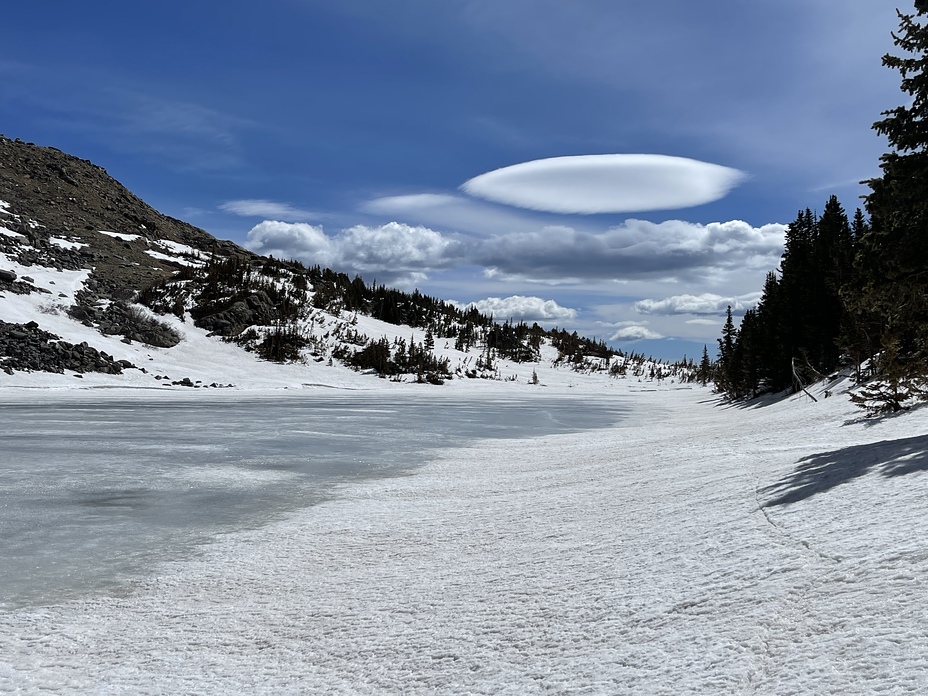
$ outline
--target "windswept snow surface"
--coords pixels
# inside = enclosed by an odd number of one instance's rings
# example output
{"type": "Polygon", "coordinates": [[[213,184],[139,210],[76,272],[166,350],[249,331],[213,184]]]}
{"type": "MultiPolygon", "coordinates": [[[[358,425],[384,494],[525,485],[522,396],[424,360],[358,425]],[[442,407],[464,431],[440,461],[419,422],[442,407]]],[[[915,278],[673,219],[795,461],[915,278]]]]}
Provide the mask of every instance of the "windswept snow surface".
{"type": "MultiPolygon", "coordinates": [[[[795,397],[777,404],[743,409],[719,405],[707,390],[622,382],[613,397],[635,407],[633,416],[610,429],[516,441],[487,441],[443,452],[413,475],[343,485],[332,499],[261,528],[225,535],[192,560],[162,564],[156,575],[123,593],[0,614],[0,691],[27,693],[510,694],[916,694],[928,692],[927,516],[928,408],[877,421],[861,420],[843,396],[795,397]]],[[[594,399],[592,390],[571,390],[576,398],[594,399]]]]}

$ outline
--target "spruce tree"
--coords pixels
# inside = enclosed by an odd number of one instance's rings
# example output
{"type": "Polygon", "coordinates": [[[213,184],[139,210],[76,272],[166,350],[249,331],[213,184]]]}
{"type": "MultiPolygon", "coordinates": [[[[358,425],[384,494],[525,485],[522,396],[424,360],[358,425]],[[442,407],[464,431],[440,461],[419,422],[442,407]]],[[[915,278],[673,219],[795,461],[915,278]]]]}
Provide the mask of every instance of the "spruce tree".
{"type": "Polygon", "coordinates": [[[816,271],[811,279],[815,301],[812,307],[813,331],[807,351],[808,357],[815,369],[821,373],[829,373],[838,367],[840,362],[839,338],[841,334],[842,326],[846,323],[844,306],[841,297],[841,290],[850,279],[853,260],[853,238],[849,220],[836,196],[831,196],[817,224],[813,245],[813,260],[816,271]]]}
{"type": "Polygon", "coordinates": [[[893,35],[895,44],[905,55],[886,54],[883,58],[884,66],[900,71],[902,91],[910,98],[908,104],[885,111],[872,128],[887,138],[892,150],[881,157],[882,176],[867,182],[872,191],[865,199],[871,227],[861,238],[857,268],[861,273],[853,302],[869,308],[880,317],[880,356],[877,363],[880,376],[886,380],[890,408],[897,409],[906,395],[917,396],[928,377],[928,20],[928,0],[915,0],[915,14],[899,13],[900,29],[893,35]]]}
{"type": "Polygon", "coordinates": [[[697,377],[699,382],[702,386],[706,386],[712,375],[712,364],[709,355],[707,345],[704,345],[704,348],[699,366],[697,370],[697,377]]]}
{"type": "Polygon", "coordinates": [[[738,374],[740,367],[737,361],[736,345],[738,338],[738,332],[734,325],[731,308],[729,304],[726,314],[726,322],[722,331],[722,338],[718,339],[719,349],[716,368],[715,381],[718,390],[736,398],[736,390],[738,382],[738,374]]]}

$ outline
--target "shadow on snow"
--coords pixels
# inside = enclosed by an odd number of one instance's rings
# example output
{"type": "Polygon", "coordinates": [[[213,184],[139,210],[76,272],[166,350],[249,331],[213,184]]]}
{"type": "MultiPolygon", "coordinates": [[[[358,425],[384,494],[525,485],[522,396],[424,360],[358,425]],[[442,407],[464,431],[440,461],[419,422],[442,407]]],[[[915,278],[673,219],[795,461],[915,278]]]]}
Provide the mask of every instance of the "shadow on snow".
{"type": "Polygon", "coordinates": [[[807,457],[799,461],[795,470],[778,482],[761,490],[766,495],[776,495],[773,499],[765,503],[762,507],[772,507],[796,502],[828,490],[873,471],[880,473],[886,477],[895,477],[928,470],[928,435],[919,436],[848,447],[807,457]]]}

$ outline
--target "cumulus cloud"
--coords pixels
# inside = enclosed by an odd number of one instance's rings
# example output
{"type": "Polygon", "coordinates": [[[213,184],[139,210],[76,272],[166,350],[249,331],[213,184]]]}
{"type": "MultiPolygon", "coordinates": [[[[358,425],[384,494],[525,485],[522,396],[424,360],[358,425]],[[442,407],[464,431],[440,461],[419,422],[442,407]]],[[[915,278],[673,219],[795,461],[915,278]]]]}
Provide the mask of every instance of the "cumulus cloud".
{"type": "Polygon", "coordinates": [[[485,267],[497,277],[516,277],[552,280],[566,278],[606,279],[656,279],[699,280],[747,269],[767,270],[776,266],[783,251],[785,225],[771,224],[756,228],[740,220],[704,225],[675,220],[658,223],[632,219],[619,226],[600,232],[579,231],[570,227],[550,226],[531,232],[506,234],[485,241],[471,251],[474,262],[485,267]]]}
{"type": "Polygon", "coordinates": [[[458,243],[433,230],[394,222],[375,227],[359,225],[341,231],[333,236],[327,235],[321,226],[277,221],[263,221],[249,231],[246,247],[257,253],[285,258],[294,258],[308,264],[317,264],[346,272],[369,273],[374,272],[381,280],[412,279],[423,279],[427,270],[450,266],[458,255],[458,243]]]}
{"type": "Polygon", "coordinates": [[[245,217],[262,217],[268,219],[288,221],[306,220],[318,216],[311,211],[300,209],[287,204],[263,199],[242,199],[223,202],[218,208],[226,212],[245,217]]]}
{"type": "Polygon", "coordinates": [[[608,154],[559,157],[530,161],[499,169],[480,175],[464,183],[461,189],[473,196],[526,209],[559,213],[593,214],[677,209],[701,205],[720,199],[745,178],[745,174],[739,170],[687,158],[648,154],[608,154]]]}
{"type": "Polygon", "coordinates": [[[248,233],[245,247],[261,255],[272,255],[279,258],[294,258],[310,264],[319,264],[323,266],[331,266],[340,256],[332,239],[327,236],[321,226],[315,226],[305,223],[292,223],[268,220],[260,223],[252,228],[248,233]]]}
{"type": "Polygon", "coordinates": [[[659,339],[664,337],[660,334],[643,325],[630,325],[619,329],[608,339],[611,341],[625,341],[647,339],[659,339]]]}
{"type": "Polygon", "coordinates": [[[393,269],[411,270],[437,268],[449,265],[458,244],[438,232],[422,226],[412,226],[394,222],[374,227],[359,225],[341,231],[335,240],[344,260],[353,267],[363,270],[393,269]]]}
{"type": "Polygon", "coordinates": [[[491,297],[462,306],[467,307],[474,307],[481,313],[493,316],[501,320],[511,319],[518,321],[546,323],[570,321],[577,317],[577,310],[561,306],[553,300],[546,300],[541,297],[514,295],[507,298],[491,297]]]}
{"type": "Polygon", "coordinates": [[[695,314],[700,315],[724,315],[730,305],[734,314],[742,314],[757,303],[760,297],[759,292],[740,296],[723,296],[711,293],[704,293],[698,295],[684,294],[668,297],[660,300],[650,299],[643,299],[634,304],[635,310],[642,314],[665,315],[695,314]]]}

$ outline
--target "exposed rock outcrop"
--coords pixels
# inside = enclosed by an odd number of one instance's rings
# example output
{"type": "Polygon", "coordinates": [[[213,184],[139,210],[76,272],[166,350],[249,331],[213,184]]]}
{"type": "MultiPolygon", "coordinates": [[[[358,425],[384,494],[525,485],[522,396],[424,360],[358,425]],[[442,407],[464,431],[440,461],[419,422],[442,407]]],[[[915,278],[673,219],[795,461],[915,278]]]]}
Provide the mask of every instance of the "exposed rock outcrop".
{"type": "Polygon", "coordinates": [[[78,373],[95,372],[114,374],[121,374],[124,369],[136,367],[132,363],[124,360],[117,360],[107,353],[97,350],[86,343],[74,344],[63,341],[57,335],[41,330],[36,322],[17,324],[0,321],[0,370],[12,375],[14,370],[39,371],[62,373],[67,369],[78,373]]]}

